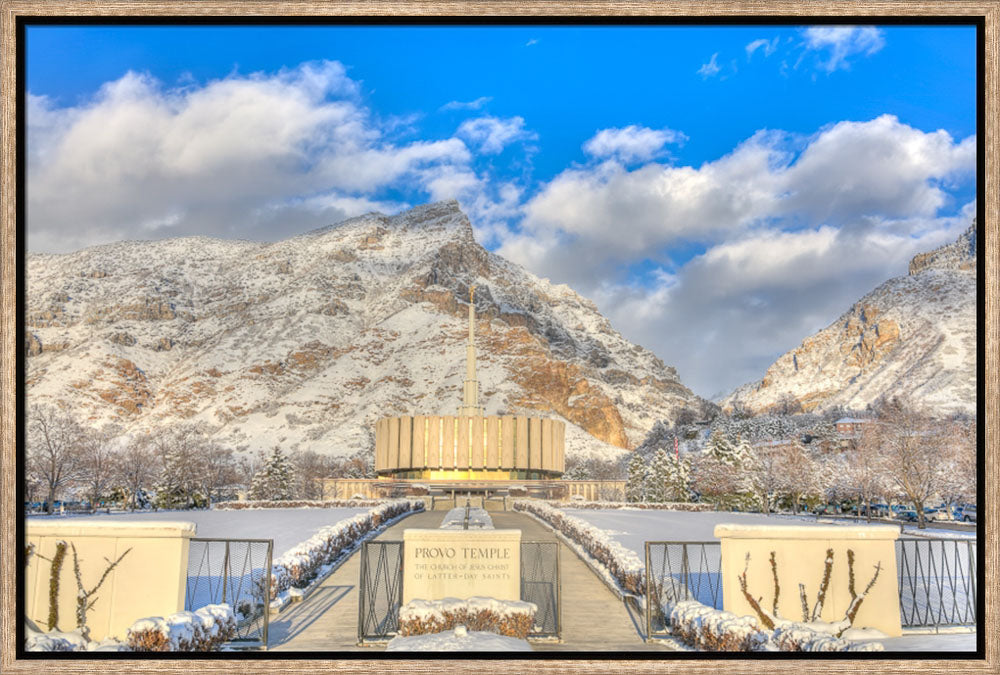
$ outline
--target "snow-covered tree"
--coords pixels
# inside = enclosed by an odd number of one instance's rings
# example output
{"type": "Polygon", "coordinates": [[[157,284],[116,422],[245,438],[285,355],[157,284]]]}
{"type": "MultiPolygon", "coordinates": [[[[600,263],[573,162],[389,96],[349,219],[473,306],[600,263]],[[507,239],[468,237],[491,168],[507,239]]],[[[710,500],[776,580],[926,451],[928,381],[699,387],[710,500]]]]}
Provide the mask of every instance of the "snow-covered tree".
{"type": "Polygon", "coordinates": [[[278,445],[274,447],[266,462],[253,477],[249,495],[251,499],[260,500],[288,500],[295,497],[295,481],[294,470],[290,461],[278,445]]]}
{"type": "Polygon", "coordinates": [[[156,468],[157,462],[148,439],[144,436],[125,440],[122,448],[116,456],[115,460],[115,483],[121,488],[124,495],[125,502],[130,510],[134,510],[142,501],[142,491],[144,487],[150,487],[156,476],[156,468]]]}
{"type": "Polygon", "coordinates": [[[899,398],[878,403],[877,409],[878,423],[872,425],[875,439],[885,457],[888,475],[899,491],[903,492],[916,509],[919,529],[925,528],[924,507],[926,502],[942,488],[947,461],[947,437],[944,424],[931,418],[908,401],[899,398]]]}
{"type": "Polygon", "coordinates": [[[47,495],[46,508],[51,514],[58,492],[79,477],[81,466],[81,439],[84,431],[68,414],[54,407],[43,405],[29,405],[27,425],[26,468],[29,476],[43,486],[47,495]]]}
{"type": "Polygon", "coordinates": [[[80,481],[85,489],[92,510],[97,508],[101,500],[107,496],[113,486],[116,470],[117,455],[120,449],[120,429],[112,425],[107,425],[100,429],[87,429],[80,436],[80,481]]]}
{"type": "Polygon", "coordinates": [[[647,479],[647,500],[655,502],[673,502],[690,501],[690,461],[686,459],[679,459],[674,453],[661,449],[654,454],[647,479]]]}
{"type": "Polygon", "coordinates": [[[720,431],[716,431],[711,436],[704,452],[698,458],[693,468],[695,490],[701,495],[721,508],[745,510],[757,509],[761,507],[759,496],[754,488],[755,458],[752,449],[746,441],[741,439],[734,441],[720,431]]]}
{"type": "Polygon", "coordinates": [[[637,453],[633,453],[628,463],[628,472],[626,480],[626,501],[631,502],[642,502],[647,501],[647,481],[646,483],[648,465],[645,458],[637,453]]]}

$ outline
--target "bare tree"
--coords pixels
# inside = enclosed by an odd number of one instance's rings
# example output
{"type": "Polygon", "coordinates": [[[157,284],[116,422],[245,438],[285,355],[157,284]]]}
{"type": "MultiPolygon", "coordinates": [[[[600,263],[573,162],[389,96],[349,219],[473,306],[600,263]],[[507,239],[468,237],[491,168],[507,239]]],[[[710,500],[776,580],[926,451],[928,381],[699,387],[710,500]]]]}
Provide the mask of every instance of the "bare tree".
{"type": "Polygon", "coordinates": [[[820,494],[822,488],[820,477],[820,467],[797,440],[784,448],[778,464],[778,471],[780,483],[780,491],[791,500],[793,513],[798,513],[800,502],[803,497],[820,494]]]}
{"type": "Polygon", "coordinates": [[[950,518],[952,515],[952,504],[958,502],[976,502],[977,468],[977,432],[975,420],[956,419],[945,428],[944,469],[939,491],[946,504],[950,518]]]}
{"type": "Polygon", "coordinates": [[[231,485],[238,481],[238,472],[232,449],[225,447],[214,441],[208,441],[198,455],[197,465],[198,482],[208,501],[209,506],[212,502],[212,495],[225,486],[231,485]]]}
{"type": "Polygon", "coordinates": [[[88,429],[80,435],[80,481],[86,488],[91,511],[96,509],[101,499],[110,489],[116,476],[117,444],[121,429],[112,425],[107,425],[100,429],[88,429]]]}
{"type": "Polygon", "coordinates": [[[48,405],[34,405],[29,407],[27,431],[27,448],[26,467],[30,476],[41,483],[47,492],[46,510],[51,514],[58,491],[65,487],[78,477],[80,469],[80,442],[82,431],[79,425],[65,412],[48,405]]]}
{"type": "Polygon", "coordinates": [[[882,403],[877,407],[879,444],[885,457],[888,475],[914,506],[918,520],[918,529],[926,528],[924,505],[942,486],[943,470],[946,464],[945,435],[941,425],[906,400],[897,398],[882,403]]]}
{"type": "Polygon", "coordinates": [[[139,494],[143,487],[149,487],[156,476],[156,469],[157,463],[150,438],[144,436],[128,439],[116,458],[116,481],[126,492],[126,502],[130,511],[134,511],[137,505],[139,494]]]}
{"type": "Polygon", "coordinates": [[[301,498],[306,499],[321,499],[323,495],[323,479],[332,475],[331,464],[328,458],[311,450],[305,450],[294,453],[291,458],[299,481],[298,491],[301,498]]]}
{"type": "Polygon", "coordinates": [[[882,447],[886,434],[881,423],[872,421],[864,425],[860,437],[845,454],[845,463],[843,479],[848,490],[864,507],[867,522],[871,520],[871,510],[873,501],[887,492],[889,488],[889,474],[886,457],[882,447]]]}
{"type": "Polygon", "coordinates": [[[785,483],[781,474],[782,468],[782,456],[787,448],[773,442],[769,441],[754,446],[755,462],[753,462],[753,475],[752,484],[760,496],[764,514],[769,513],[776,497],[785,483]]]}

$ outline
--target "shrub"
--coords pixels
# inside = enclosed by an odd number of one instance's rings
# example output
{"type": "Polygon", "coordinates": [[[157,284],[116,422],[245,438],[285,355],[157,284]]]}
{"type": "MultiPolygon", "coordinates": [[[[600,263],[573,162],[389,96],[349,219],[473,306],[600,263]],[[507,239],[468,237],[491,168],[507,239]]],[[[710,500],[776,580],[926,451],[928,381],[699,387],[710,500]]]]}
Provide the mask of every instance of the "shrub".
{"type": "Polygon", "coordinates": [[[587,553],[604,566],[624,590],[639,595],[644,595],[644,566],[636,554],[611,539],[607,532],[580,519],[567,515],[546,502],[520,500],[513,503],[513,510],[531,513],[550,525],[583,548],[587,553]]]}
{"type": "Polygon", "coordinates": [[[194,652],[218,651],[223,644],[233,638],[236,632],[236,619],[230,607],[224,604],[206,606],[194,612],[185,611],[172,614],[164,618],[152,617],[141,619],[133,624],[127,631],[127,644],[132,651],[166,652],[171,651],[194,652]]]}
{"type": "Polygon", "coordinates": [[[218,503],[213,506],[217,510],[234,510],[280,508],[284,509],[291,508],[358,508],[378,506],[387,502],[387,500],[379,500],[359,498],[354,498],[347,500],[286,500],[282,501],[272,500],[231,501],[218,503]]]}
{"type": "Polygon", "coordinates": [[[399,634],[403,637],[444,632],[464,624],[469,631],[489,632],[525,640],[532,629],[537,606],[532,603],[520,601],[506,601],[483,597],[472,597],[465,600],[450,598],[436,601],[412,600],[401,608],[399,614],[399,634]]]}
{"type": "Polygon", "coordinates": [[[400,499],[380,502],[369,511],[341,521],[320,530],[308,540],[299,544],[276,559],[272,564],[271,593],[272,600],[280,593],[292,587],[305,588],[318,575],[321,568],[336,561],[347,552],[351,551],[369,535],[381,527],[385,523],[407,512],[423,510],[424,501],[400,499]]]}

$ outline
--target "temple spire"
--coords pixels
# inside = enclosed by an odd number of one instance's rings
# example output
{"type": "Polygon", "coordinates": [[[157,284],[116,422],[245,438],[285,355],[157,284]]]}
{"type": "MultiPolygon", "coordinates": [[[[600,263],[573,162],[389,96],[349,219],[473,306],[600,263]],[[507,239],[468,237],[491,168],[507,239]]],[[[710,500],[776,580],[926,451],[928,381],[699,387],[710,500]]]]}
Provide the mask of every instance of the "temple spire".
{"type": "Polygon", "coordinates": [[[463,390],[463,404],[458,411],[461,416],[483,416],[482,408],[478,404],[478,381],[476,375],[475,337],[475,317],[474,296],[475,286],[471,285],[469,291],[469,316],[466,377],[463,390]]]}

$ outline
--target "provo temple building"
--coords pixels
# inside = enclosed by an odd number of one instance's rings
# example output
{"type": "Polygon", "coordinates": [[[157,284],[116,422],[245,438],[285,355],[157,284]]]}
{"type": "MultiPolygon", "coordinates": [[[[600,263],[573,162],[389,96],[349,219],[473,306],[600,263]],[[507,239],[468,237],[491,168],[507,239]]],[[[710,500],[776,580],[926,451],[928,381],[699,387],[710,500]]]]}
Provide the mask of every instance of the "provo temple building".
{"type": "Polygon", "coordinates": [[[373,480],[327,479],[324,489],[325,498],[347,498],[357,495],[372,497],[422,492],[449,494],[480,494],[487,496],[513,493],[552,497],[566,496],[570,489],[566,481],[558,481],[565,469],[565,422],[557,419],[520,415],[488,416],[478,404],[479,385],[476,372],[474,285],[470,290],[466,377],[463,388],[463,402],[456,415],[406,415],[381,418],[375,424],[375,470],[377,478],[373,480]]]}

